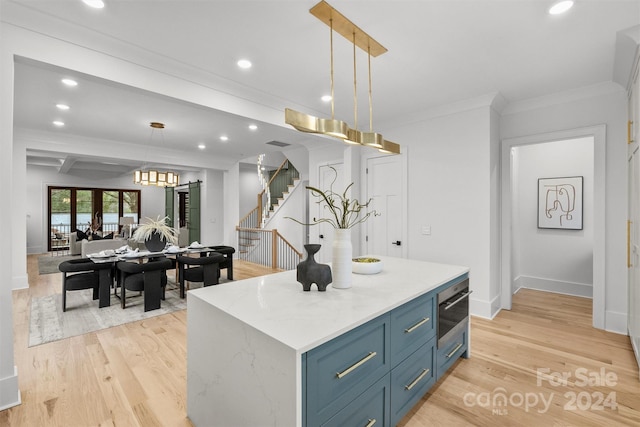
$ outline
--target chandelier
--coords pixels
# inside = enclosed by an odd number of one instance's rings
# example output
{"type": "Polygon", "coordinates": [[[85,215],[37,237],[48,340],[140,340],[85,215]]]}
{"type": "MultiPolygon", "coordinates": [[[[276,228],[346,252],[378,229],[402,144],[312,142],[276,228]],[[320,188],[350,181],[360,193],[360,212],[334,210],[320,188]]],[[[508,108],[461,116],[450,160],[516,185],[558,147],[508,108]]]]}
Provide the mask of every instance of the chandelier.
{"type": "Polygon", "coordinates": [[[398,144],[385,140],[382,135],[373,131],[372,85],[371,80],[371,56],[375,57],[387,52],[385,48],[358,27],[347,18],[323,0],[310,9],[310,13],[330,27],[330,72],[331,104],[331,119],[320,118],[287,108],[285,110],[285,122],[301,132],[321,134],[337,138],[349,144],[362,145],[375,148],[384,153],[400,154],[400,148],[398,144]],[[345,121],[335,119],[334,90],[333,41],[333,35],[335,31],[353,43],[354,51],[354,129],[350,128],[345,121]],[[356,56],[356,46],[368,53],[369,108],[369,133],[357,130],[356,56]]]}
{"type": "MultiPolygon", "coordinates": [[[[155,169],[149,169],[144,166],[140,169],[134,171],[133,183],[140,184],[146,186],[151,185],[161,187],[175,187],[179,185],[179,174],[169,171],[159,171],[155,169]]],[[[155,129],[164,129],[165,125],[159,122],[150,122],[151,129],[152,127],[149,145],[151,142],[155,129]]]]}

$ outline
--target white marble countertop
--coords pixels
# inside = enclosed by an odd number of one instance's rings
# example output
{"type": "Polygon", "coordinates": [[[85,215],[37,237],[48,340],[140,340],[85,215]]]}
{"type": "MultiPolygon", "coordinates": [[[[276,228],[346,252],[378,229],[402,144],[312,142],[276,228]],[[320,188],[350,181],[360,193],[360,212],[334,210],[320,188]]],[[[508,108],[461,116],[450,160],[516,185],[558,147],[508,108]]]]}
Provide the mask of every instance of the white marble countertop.
{"type": "Polygon", "coordinates": [[[222,284],[190,291],[187,298],[198,298],[288,346],[301,354],[317,346],[453,279],[469,271],[467,267],[371,255],[383,260],[384,266],[383,271],[374,275],[353,274],[352,289],[335,289],[330,285],[325,292],[318,292],[314,284],[309,292],[303,292],[301,284],[296,281],[296,270],[222,284]]]}

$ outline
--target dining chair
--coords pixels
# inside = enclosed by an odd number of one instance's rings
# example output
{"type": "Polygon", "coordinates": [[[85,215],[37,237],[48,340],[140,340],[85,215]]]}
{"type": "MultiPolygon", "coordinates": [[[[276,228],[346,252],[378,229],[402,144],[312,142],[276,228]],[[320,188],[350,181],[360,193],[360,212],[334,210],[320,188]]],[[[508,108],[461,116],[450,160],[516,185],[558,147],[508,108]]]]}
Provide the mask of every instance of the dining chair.
{"type": "Polygon", "coordinates": [[[219,265],[219,270],[226,269],[227,271],[227,280],[233,280],[233,254],[235,253],[235,249],[230,246],[219,245],[217,246],[207,246],[212,250],[221,254],[224,256],[224,260],[219,265]]]}
{"type": "Polygon", "coordinates": [[[121,305],[123,309],[126,307],[126,290],[143,292],[144,298],[144,312],[160,308],[161,304],[161,300],[165,299],[165,292],[167,281],[166,270],[171,269],[174,263],[171,260],[164,257],[159,257],[150,260],[145,263],[119,261],[116,265],[119,275],[118,281],[121,288],[121,305]]]}
{"type": "Polygon", "coordinates": [[[220,272],[219,265],[224,262],[225,258],[222,254],[214,251],[208,252],[201,252],[199,257],[193,257],[181,255],[177,256],[178,272],[178,279],[180,286],[180,297],[185,298],[185,282],[203,282],[203,286],[208,286],[215,285],[219,283],[220,272]]]}
{"type": "MultiPolygon", "coordinates": [[[[93,289],[93,300],[99,299],[100,275],[100,270],[112,270],[112,264],[108,263],[103,264],[99,263],[95,263],[89,259],[85,258],[64,261],[59,264],[58,268],[62,273],[62,306],[63,312],[66,312],[66,295],[67,291],[71,291],[89,289],[93,289]]],[[[107,271],[108,278],[112,278],[112,271],[107,271]]]]}

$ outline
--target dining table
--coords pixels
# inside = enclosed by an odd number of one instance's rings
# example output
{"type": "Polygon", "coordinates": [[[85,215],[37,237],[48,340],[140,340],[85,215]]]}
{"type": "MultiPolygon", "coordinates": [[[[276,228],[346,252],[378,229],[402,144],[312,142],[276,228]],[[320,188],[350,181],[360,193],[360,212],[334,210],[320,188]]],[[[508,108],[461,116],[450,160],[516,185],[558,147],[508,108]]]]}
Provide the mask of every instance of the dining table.
{"type": "Polygon", "coordinates": [[[116,271],[115,267],[117,262],[143,262],[150,259],[160,257],[176,257],[183,254],[193,254],[212,251],[211,247],[205,246],[192,246],[180,248],[176,247],[171,247],[158,252],[154,252],[142,250],[107,250],[87,255],[90,260],[97,264],[102,263],[111,263],[113,268],[107,269],[99,270],[99,308],[110,306],[110,291],[113,286],[116,279],[116,271]]]}

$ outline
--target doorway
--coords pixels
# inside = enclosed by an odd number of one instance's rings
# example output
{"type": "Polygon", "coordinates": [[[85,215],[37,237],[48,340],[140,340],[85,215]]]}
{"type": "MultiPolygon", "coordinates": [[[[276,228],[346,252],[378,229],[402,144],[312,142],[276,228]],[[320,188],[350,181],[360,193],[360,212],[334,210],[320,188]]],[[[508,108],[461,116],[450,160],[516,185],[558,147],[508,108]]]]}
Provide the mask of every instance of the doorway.
{"type": "Polygon", "coordinates": [[[367,200],[371,200],[371,206],[378,214],[370,217],[366,222],[367,235],[366,240],[366,253],[385,256],[402,257],[403,253],[403,247],[406,243],[403,238],[403,228],[407,216],[403,214],[402,181],[402,168],[400,156],[386,156],[367,159],[366,173],[367,177],[367,200]]]}
{"type": "Polygon", "coordinates": [[[519,271],[518,259],[514,254],[514,249],[518,239],[516,223],[516,215],[519,204],[517,198],[518,175],[517,164],[514,160],[514,149],[538,144],[582,138],[593,138],[593,191],[592,200],[593,204],[591,225],[593,245],[592,267],[593,327],[603,329],[605,325],[605,259],[604,255],[605,243],[605,126],[600,126],[591,127],[503,140],[501,149],[502,163],[501,193],[502,205],[501,213],[502,225],[502,243],[501,308],[510,309],[514,282],[516,278],[513,274],[519,271]]]}

